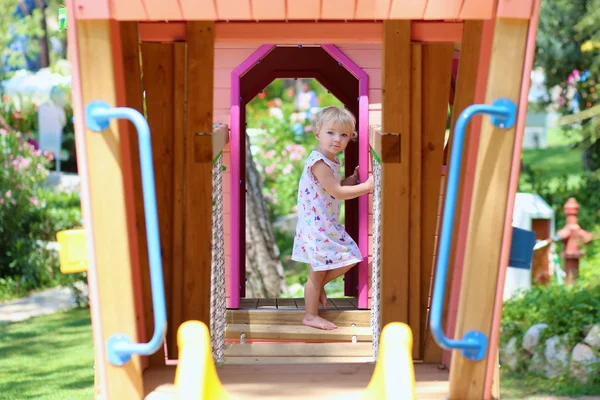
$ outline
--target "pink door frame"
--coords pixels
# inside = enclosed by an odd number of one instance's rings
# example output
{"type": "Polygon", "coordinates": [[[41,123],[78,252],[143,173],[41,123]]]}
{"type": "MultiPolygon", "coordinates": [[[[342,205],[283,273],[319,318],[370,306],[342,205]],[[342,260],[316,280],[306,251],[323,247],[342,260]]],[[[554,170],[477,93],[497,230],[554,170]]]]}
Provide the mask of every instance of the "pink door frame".
{"type": "MultiPolygon", "coordinates": [[[[240,163],[240,112],[240,78],[272,50],[277,46],[265,44],[260,47],[237,67],[231,73],[230,106],[231,182],[231,205],[239,204],[241,197],[241,173],[242,169],[240,163]]],[[[361,177],[368,177],[368,167],[369,145],[368,141],[369,115],[369,103],[368,92],[369,88],[368,75],[335,45],[322,43],[321,47],[359,80],[359,172],[361,177]]],[[[362,309],[368,309],[368,196],[360,196],[359,201],[359,239],[358,244],[364,259],[359,265],[358,280],[358,307],[362,309]]],[[[240,308],[240,281],[239,264],[243,249],[240,248],[240,241],[233,239],[230,242],[230,291],[229,308],[240,308]]],[[[231,206],[230,232],[231,238],[239,238],[240,233],[240,218],[238,206],[231,206]]]]}

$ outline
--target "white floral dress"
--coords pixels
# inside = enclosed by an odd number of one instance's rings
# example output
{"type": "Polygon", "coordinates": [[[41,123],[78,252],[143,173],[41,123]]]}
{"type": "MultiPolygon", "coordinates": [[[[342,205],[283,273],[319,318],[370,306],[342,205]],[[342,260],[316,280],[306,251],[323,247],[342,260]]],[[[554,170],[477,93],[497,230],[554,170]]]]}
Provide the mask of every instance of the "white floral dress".
{"type": "Polygon", "coordinates": [[[297,208],[298,212],[298,219],[292,256],[292,260],[309,264],[315,272],[335,269],[361,262],[363,258],[357,245],[339,222],[341,201],[334,198],[324,189],[312,173],[311,168],[317,161],[322,160],[332,169],[335,177],[339,181],[341,177],[339,161],[336,157],[336,163],[330,160],[318,151],[312,151],[305,163],[299,184],[297,208]]]}

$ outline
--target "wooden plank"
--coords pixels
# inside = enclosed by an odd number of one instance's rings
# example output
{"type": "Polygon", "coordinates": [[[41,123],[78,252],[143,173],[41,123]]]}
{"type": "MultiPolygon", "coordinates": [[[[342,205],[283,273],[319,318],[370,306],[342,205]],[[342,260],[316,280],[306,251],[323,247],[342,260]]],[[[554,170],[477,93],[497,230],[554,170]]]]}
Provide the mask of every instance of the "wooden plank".
{"type": "MultiPolygon", "coordinates": [[[[132,203],[127,214],[133,229],[130,233],[130,246],[136,308],[138,327],[138,333],[140,340],[146,340],[152,333],[153,320],[151,294],[145,291],[143,281],[149,281],[149,268],[146,237],[139,151],[137,132],[128,129],[129,135],[122,137],[124,145],[128,143],[130,165],[127,169],[129,170],[130,181],[127,185],[131,187],[132,196],[126,200],[132,203]]],[[[143,114],[144,111],[137,23],[133,22],[120,22],[121,44],[123,60],[124,81],[129,83],[125,86],[125,105],[143,114]]],[[[148,357],[143,357],[142,362],[145,369],[148,363],[148,357]]]]}
{"type": "Polygon", "coordinates": [[[355,12],[356,0],[321,0],[321,19],[328,20],[352,20],[355,16],[355,12]]]}
{"type": "Polygon", "coordinates": [[[218,18],[220,20],[253,20],[250,7],[250,0],[215,0],[218,18]]]}
{"type": "MultiPolygon", "coordinates": [[[[428,326],[427,314],[433,271],[432,263],[434,258],[437,216],[438,212],[427,212],[426,210],[438,210],[441,179],[440,171],[443,163],[444,144],[447,116],[448,95],[450,91],[453,45],[449,44],[428,44],[423,46],[423,110],[422,161],[422,178],[421,207],[424,211],[421,215],[421,289],[420,294],[421,320],[420,332],[423,336],[428,326]]],[[[431,362],[441,362],[441,352],[438,359],[431,362]]]]}
{"type": "Polygon", "coordinates": [[[423,18],[427,2],[427,0],[392,0],[389,16],[390,20],[419,20],[423,18]]]}
{"type": "Polygon", "coordinates": [[[383,20],[388,18],[389,9],[391,0],[357,0],[356,6],[355,19],[362,19],[383,20]]]}
{"type": "Polygon", "coordinates": [[[229,357],[225,360],[224,365],[275,365],[315,364],[350,363],[373,363],[373,356],[359,357],[339,357],[335,356],[313,357],[301,357],[229,357]]]}
{"type": "Polygon", "coordinates": [[[381,241],[381,301],[380,305],[381,327],[393,321],[408,322],[408,295],[410,234],[409,230],[410,184],[410,116],[411,48],[410,21],[384,21],[383,65],[382,70],[384,90],[382,100],[382,132],[393,135],[400,135],[400,159],[396,162],[384,162],[382,170],[382,212],[381,241]]]}
{"type": "Polygon", "coordinates": [[[259,298],[257,308],[261,309],[262,308],[271,308],[276,309],[277,307],[276,299],[272,298],[259,298]]]}
{"type": "MultiPolygon", "coordinates": [[[[455,95],[451,118],[451,128],[447,146],[447,154],[451,154],[454,141],[454,126],[459,115],[467,107],[476,102],[475,96],[478,79],[478,71],[480,64],[481,45],[483,30],[483,21],[465,21],[465,26],[459,59],[455,91],[455,95]]],[[[471,143],[474,139],[474,129],[472,123],[467,126],[464,138],[461,172],[458,184],[454,222],[447,277],[442,322],[442,327],[447,327],[449,318],[452,280],[454,275],[457,248],[462,209],[465,193],[465,178],[468,161],[467,154],[471,143]]],[[[426,349],[426,354],[430,357],[437,360],[437,354],[439,346],[435,345],[430,349],[426,349]]],[[[444,163],[449,167],[451,162],[450,157],[444,163]]]]}
{"type": "MultiPolygon", "coordinates": [[[[173,216],[173,109],[174,81],[173,48],[171,44],[150,43],[143,43],[141,47],[143,72],[143,83],[145,91],[146,110],[148,123],[150,127],[155,178],[156,197],[163,269],[163,277],[167,310],[172,310],[172,280],[173,230],[172,226],[173,216]]],[[[152,303],[149,270],[143,273],[148,277],[144,281],[144,291],[147,295],[146,309],[152,310],[152,303]]],[[[151,365],[164,365],[164,356],[160,351],[150,357],[151,365]]],[[[154,329],[153,313],[147,313],[147,334],[150,338],[154,329]]],[[[168,337],[173,332],[168,332],[168,337]]]]}
{"type": "MultiPolygon", "coordinates": [[[[302,321],[304,317],[304,310],[251,310],[227,310],[227,324],[232,324],[269,325],[273,324],[284,325],[302,325],[302,321]]],[[[358,327],[370,327],[371,312],[368,310],[358,310],[354,311],[350,310],[335,310],[327,309],[319,312],[320,316],[333,322],[339,327],[348,327],[354,325],[358,327]]]]}
{"type": "MultiPolygon", "coordinates": [[[[492,317],[496,292],[496,285],[500,260],[500,250],[503,233],[515,133],[515,127],[504,129],[497,128],[490,123],[489,118],[484,118],[482,125],[466,246],[456,330],[454,337],[461,338],[468,330],[481,330],[489,339],[491,332],[492,317]]],[[[497,19],[495,27],[485,103],[490,104],[498,98],[503,97],[518,103],[521,85],[526,42],[528,31],[528,20],[519,20],[497,19]]],[[[450,379],[451,398],[484,398],[484,382],[488,357],[496,357],[487,353],[483,360],[476,362],[465,359],[459,352],[455,352],[452,359],[450,379]]]]}
{"type": "Polygon", "coordinates": [[[297,309],[296,301],[292,298],[279,298],[281,299],[277,299],[277,308],[286,309],[297,309]]]}
{"type": "Polygon", "coordinates": [[[421,271],[422,267],[421,240],[421,217],[422,157],[422,135],[423,97],[423,45],[417,44],[412,46],[411,77],[411,117],[410,122],[411,126],[410,149],[410,210],[409,219],[411,246],[409,268],[409,306],[408,310],[409,324],[412,331],[413,339],[412,357],[419,360],[422,354],[421,301],[421,271]]]}
{"type": "Polygon", "coordinates": [[[289,20],[316,20],[320,18],[321,6],[321,0],[306,0],[301,2],[292,0],[287,0],[287,11],[286,18],[289,20]]]}
{"type": "Polygon", "coordinates": [[[240,308],[257,308],[258,306],[259,299],[245,298],[241,298],[240,301],[240,308]]]}
{"type": "Polygon", "coordinates": [[[464,0],[462,7],[460,11],[459,19],[468,20],[477,20],[492,19],[494,15],[495,0],[464,0]]]}
{"type": "Polygon", "coordinates": [[[286,7],[285,0],[254,0],[251,2],[252,12],[253,18],[257,20],[285,20],[286,11],[286,7]]]}
{"type": "Polygon", "coordinates": [[[174,66],[173,123],[173,151],[174,155],[173,170],[173,200],[172,247],[173,251],[172,258],[172,306],[169,310],[171,333],[167,335],[168,351],[169,358],[174,359],[178,357],[177,337],[176,333],[179,327],[184,321],[182,314],[184,306],[183,300],[185,259],[184,232],[185,220],[184,216],[185,210],[185,200],[184,183],[186,152],[185,117],[186,51],[185,43],[173,43],[174,53],[174,66]]]}
{"type": "Polygon", "coordinates": [[[86,218],[86,226],[92,229],[88,237],[92,237],[90,257],[92,261],[88,274],[92,286],[90,290],[92,303],[96,303],[102,324],[95,333],[102,335],[95,338],[95,345],[103,348],[96,353],[104,357],[96,359],[98,370],[102,373],[98,388],[103,397],[141,399],[143,394],[140,357],[135,356],[125,365],[117,367],[109,363],[105,356],[105,342],[113,334],[123,334],[129,336],[134,343],[138,342],[138,331],[136,322],[127,216],[125,206],[124,163],[121,142],[122,136],[128,135],[128,124],[112,120],[109,127],[101,132],[94,132],[83,128],[84,106],[93,100],[103,100],[114,107],[127,100],[124,92],[118,93],[118,87],[124,87],[122,57],[120,44],[114,47],[112,43],[121,44],[118,22],[105,20],[78,21],[69,28],[74,30],[70,37],[72,45],[76,47],[71,54],[78,55],[79,76],[75,71],[74,82],[75,113],[80,119],[78,126],[78,144],[84,144],[82,158],[87,168],[87,180],[82,197],[87,201],[86,208],[90,211],[86,218]]]}
{"type": "Polygon", "coordinates": [[[210,326],[211,255],[212,219],[212,143],[211,134],[212,130],[214,53],[214,22],[187,22],[187,93],[185,183],[185,260],[183,301],[184,309],[182,314],[184,320],[196,319],[210,326]]]}
{"type": "Polygon", "coordinates": [[[166,1],[162,0],[143,0],[146,12],[149,20],[161,21],[170,20],[182,20],[183,16],[179,4],[166,1]]]}
{"type": "MultiPolygon", "coordinates": [[[[249,368],[245,365],[228,365],[227,361],[217,371],[219,378],[230,395],[237,399],[279,399],[283,396],[287,399],[337,399],[360,398],[371,379],[376,365],[371,362],[340,363],[320,362],[323,358],[313,358],[315,362],[291,364],[292,360],[283,363],[288,364],[283,369],[279,358],[269,357],[267,358],[249,358],[271,362],[249,368]]],[[[436,365],[426,364],[414,364],[416,386],[416,398],[429,400],[438,399],[444,400],[448,398],[448,371],[439,369],[436,365]]],[[[144,373],[145,394],[151,394],[146,398],[156,400],[175,400],[174,392],[175,366],[165,368],[153,368],[144,373]]],[[[354,358],[346,356],[346,361],[354,358]]]]}
{"type": "Polygon", "coordinates": [[[302,325],[278,325],[232,324],[227,326],[226,331],[226,338],[239,338],[242,333],[246,333],[246,339],[292,340],[340,341],[352,342],[352,337],[356,336],[358,342],[367,342],[372,340],[372,332],[370,327],[338,327],[337,329],[328,331],[316,329],[302,325]]]}
{"type": "Polygon", "coordinates": [[[189,21],[215,20],[219,18],[217,18],[215,2],[214,0],[179,0],[180,7],[184,18],[182,19],[189,21]]]}
{"type": "Polygon", "coordinates": [[[241,344],[238,343],[225,345],[225,357],[296,357],[300,356],[305,357],[329,357],[333,356],[340,357],[367,357],[372,356],[372,343],[361,343],[263,343],[241,344]]]}
{"type": "Polygon", "coordinates": [[[428,0],[424,16],[424,19],[429,20],[442,20],[446,19],[448,20],[457,19],[463,2],[463,0],[428,0]]]}

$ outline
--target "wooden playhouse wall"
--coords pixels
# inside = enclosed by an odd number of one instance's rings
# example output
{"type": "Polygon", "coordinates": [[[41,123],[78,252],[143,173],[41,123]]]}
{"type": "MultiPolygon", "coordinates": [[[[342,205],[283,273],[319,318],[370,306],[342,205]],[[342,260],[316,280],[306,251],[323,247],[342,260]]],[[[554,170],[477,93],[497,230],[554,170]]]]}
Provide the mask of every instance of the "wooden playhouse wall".
{"type": "MultiPolygon", "coordinates": [[[[214,107],[213,118],[215,123],[222,123],[230,125],[230,100],[231,72],[260,47],[263,43],[225,43],[215,42],[214,79],[214,96],[213,101],[214,107]]],[[[381,44],[351,43],[335,45],[369,75],[369,124],[379,124],[381,120],[381,100],[382,96],[381,83],[381,69],[382,51],[381,44]]],[[[231,154],[230,145],[227,145],[223,152],[223,162],[226,169],[223,173],[223,200],[226,270],[226,288],[227,304],[229,307],[231,270],[230,261],[230,245],[231,241],[230,230],[230,180],[231,154]]],[[[369,233],[369,258],[372,254],[372,219],[370,216],[369,233]]],[[[370,279],[369,274],[369,308],[371,296],[370,279]]],[[[372,207],[370,206],[369,216],[372,212],[372,207]]],[[[372,206],[372,199],[370,195],[370,203],[372,206]]]]}

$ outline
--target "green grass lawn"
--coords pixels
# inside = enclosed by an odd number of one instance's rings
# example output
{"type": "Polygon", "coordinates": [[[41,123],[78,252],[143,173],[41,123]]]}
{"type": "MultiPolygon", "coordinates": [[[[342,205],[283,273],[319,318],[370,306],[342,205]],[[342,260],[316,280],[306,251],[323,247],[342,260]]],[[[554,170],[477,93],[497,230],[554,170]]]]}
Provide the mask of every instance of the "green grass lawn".
{"type": "Polygon", "coordinates": [[[23,400],[27,399],[46,400],[89,400],[93,398],[94,373],[93,345],[89,309],[76,309],[45,316],[37,317],[22,322],[0,325],[0,398],[4,400],[23,400]]]}

